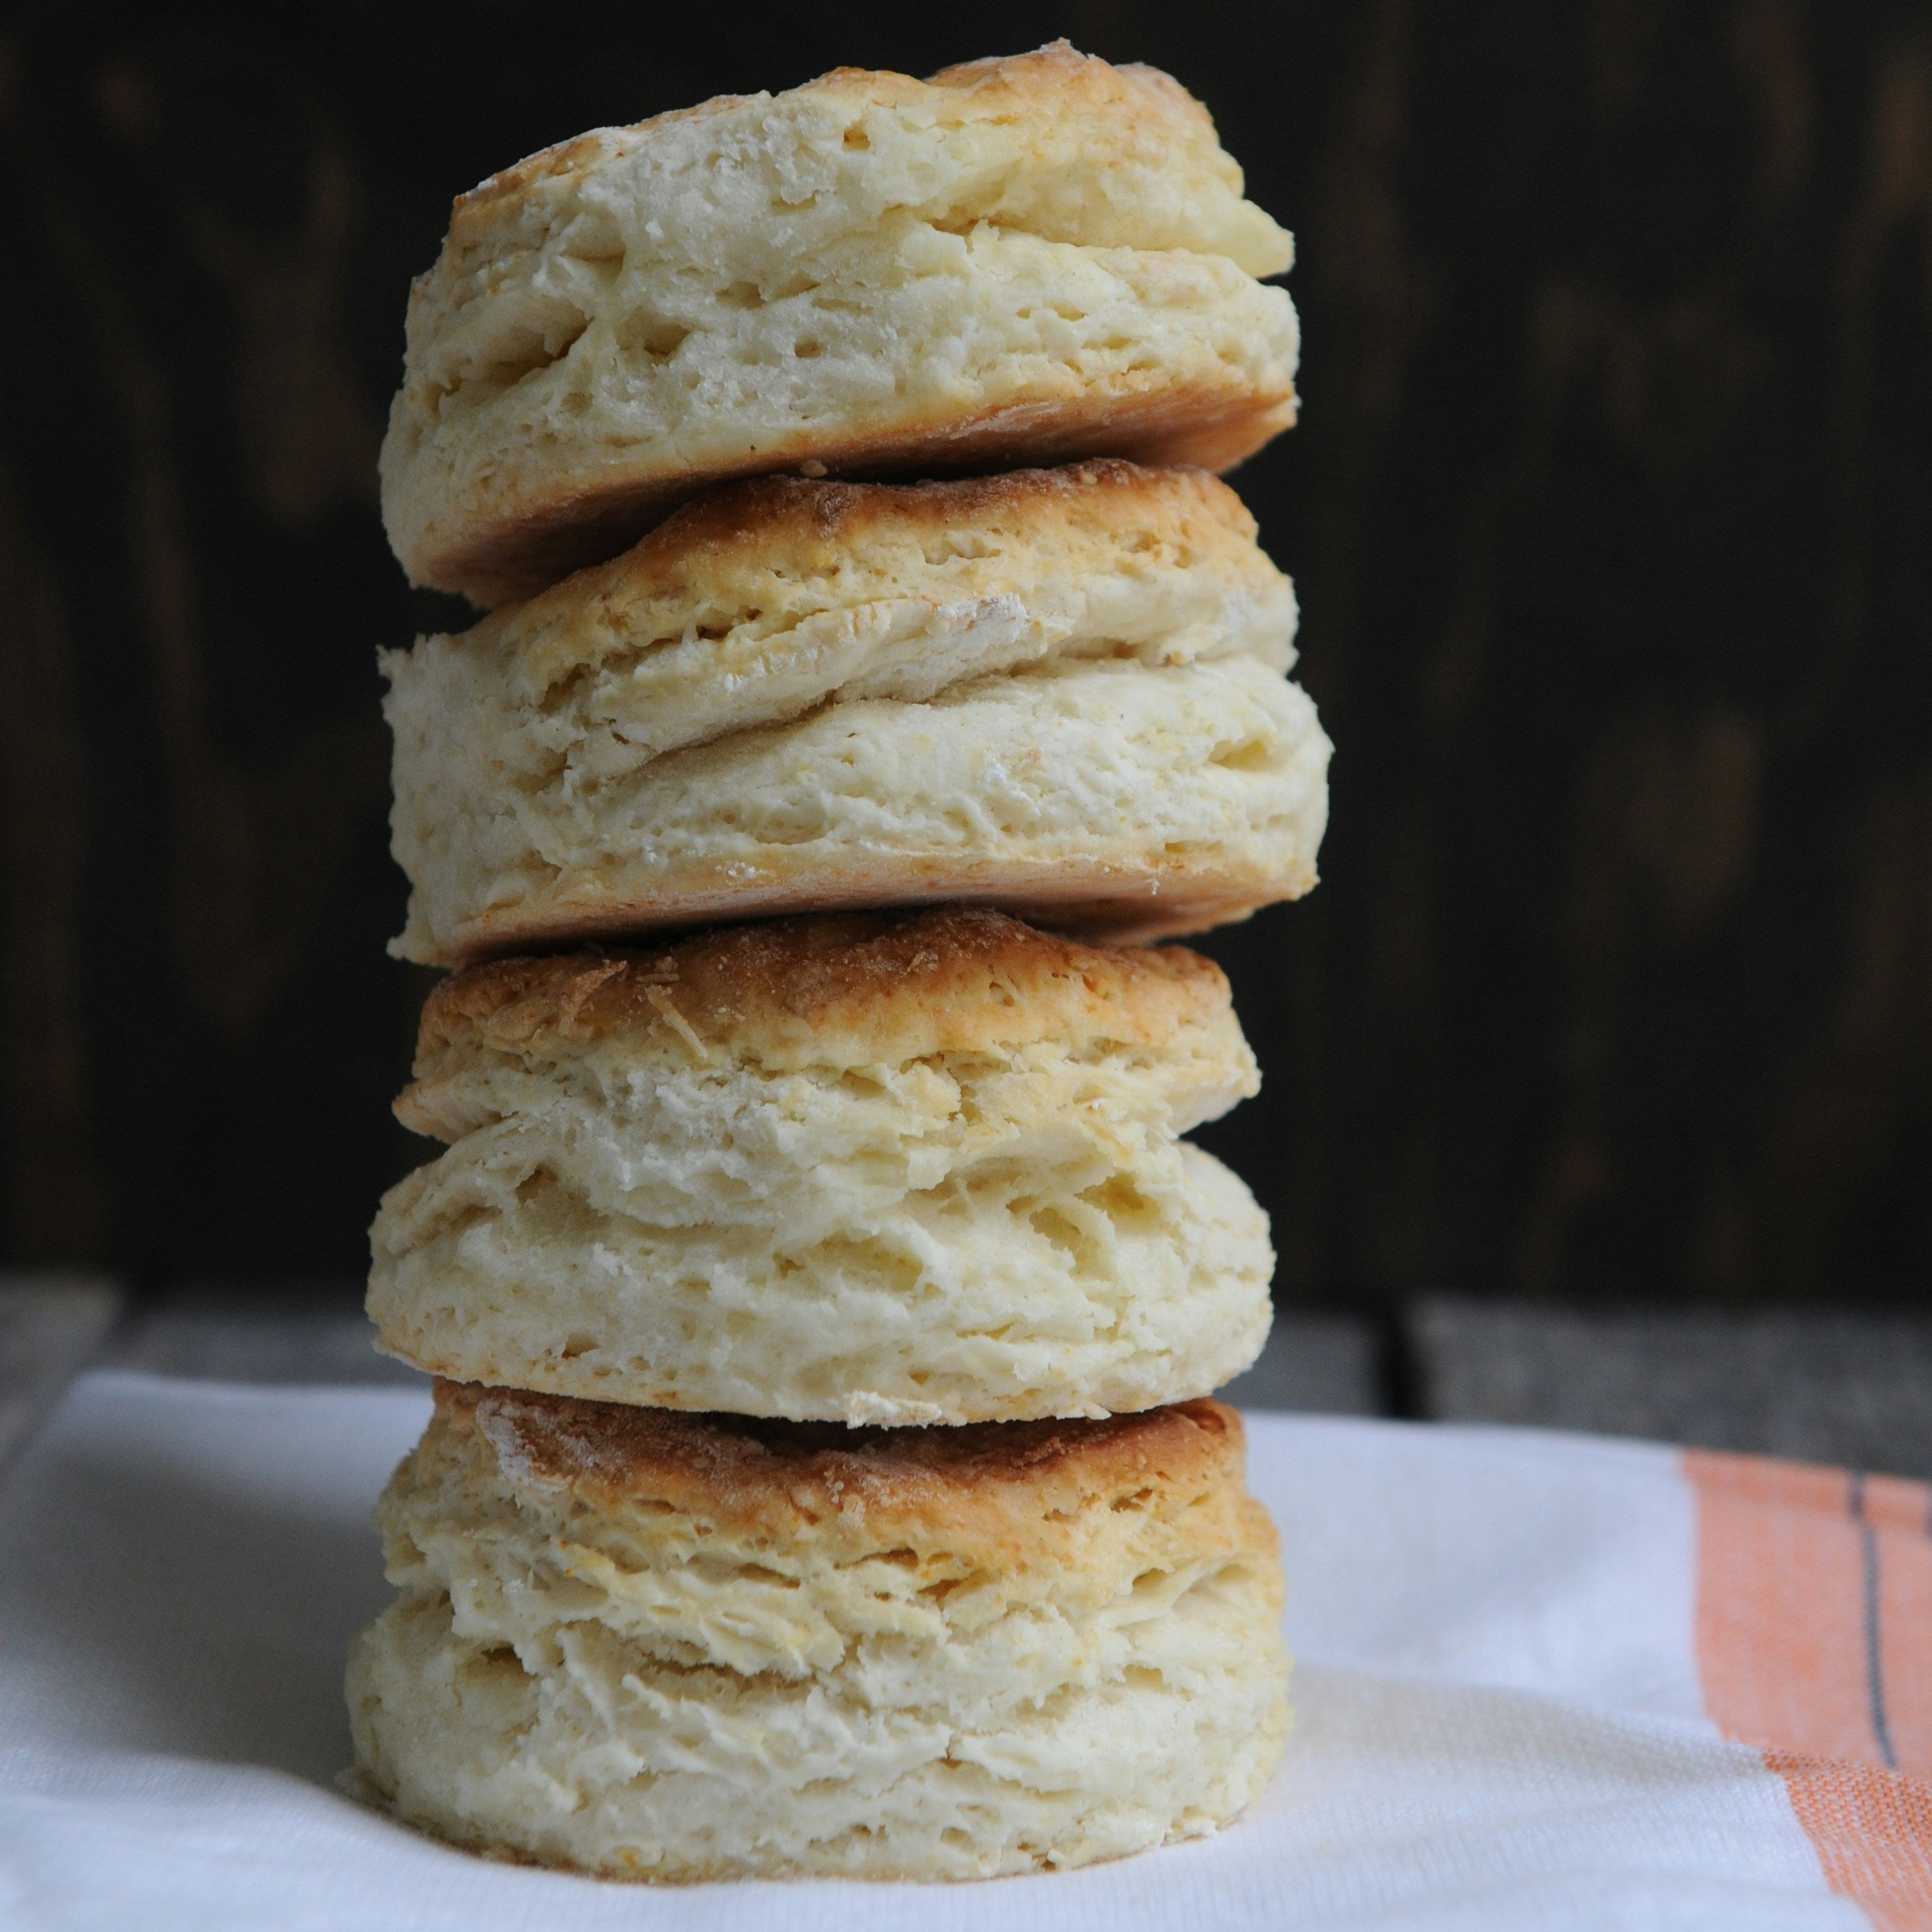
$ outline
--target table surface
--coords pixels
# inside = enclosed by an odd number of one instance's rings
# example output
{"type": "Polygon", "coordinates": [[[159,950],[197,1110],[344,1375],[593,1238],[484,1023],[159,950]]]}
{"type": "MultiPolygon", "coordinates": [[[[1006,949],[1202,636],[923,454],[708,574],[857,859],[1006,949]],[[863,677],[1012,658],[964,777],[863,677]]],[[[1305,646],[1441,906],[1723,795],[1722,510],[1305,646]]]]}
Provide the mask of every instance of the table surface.
{"type": "MultiPolygon", "coordinates": [[[[1222,1394],[1253,1408],[1532,1426],[1641,1437],[1932,1478],[1932,1319],[1876,1314],[1586,1312],[1442,1294],[1420,1297],[1389,1318],[1282,1310],[1262,1360],[1222,1394]]],[[[81,1274],[0,1274],[0,1462],[18,1448],[74,1376],[89,1366],[112,1366],[191,1378],[274,1384],[408,1384],[424,1378],[376,1352],[356,1285],[323,1286],[305,1292],[188,1290],[155,1300],[136,1300],[110,1278],[81,1274]]]]}

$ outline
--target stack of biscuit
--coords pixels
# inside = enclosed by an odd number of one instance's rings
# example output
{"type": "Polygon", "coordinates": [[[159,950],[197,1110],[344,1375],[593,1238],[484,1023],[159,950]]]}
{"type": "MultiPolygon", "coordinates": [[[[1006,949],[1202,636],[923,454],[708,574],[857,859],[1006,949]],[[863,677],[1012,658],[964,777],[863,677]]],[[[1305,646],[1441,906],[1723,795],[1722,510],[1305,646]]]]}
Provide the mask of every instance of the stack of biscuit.
{"type": "Polygon", "coordinates": [[[1250,203],[1203,110],[1165,75],[1084,58],[1063,45],[914,80],[844,69],[782,95],[728,98],[547,150],[458,200],[442,257],[412,292],[406,371],[382,457],[386,519],[410,577],[491,608],[473,628],[389,655],[397,854],[413,888],[400,956],[453,970],[428,998],[401,1118],[446,1148],[383,1201],[368,1302],[383,1348],[437,1376],[434,1418],[380,1508],[394,1603],[357,1642],[348,1688],[362,1787],[408,1821],[479,1850],[621,1877],[970,1877],[1081,1864],[1214,1829],[1266,1782],[1288,1723],[1275,1535],[1244,1486],[1240,1420],[1209,1394],[1255,1359],[1270,1321],[1267,1221],[1238,1178],[1181,1138],[1258,1084],[1219,969],[1155,939],[1198,930],[1308,890],[1325,817],[1328,743],[1290,668],[1295,605],[1238,500],[1216,477],[1292,420],[1296,344],[1286,236],[1250,203]]]}

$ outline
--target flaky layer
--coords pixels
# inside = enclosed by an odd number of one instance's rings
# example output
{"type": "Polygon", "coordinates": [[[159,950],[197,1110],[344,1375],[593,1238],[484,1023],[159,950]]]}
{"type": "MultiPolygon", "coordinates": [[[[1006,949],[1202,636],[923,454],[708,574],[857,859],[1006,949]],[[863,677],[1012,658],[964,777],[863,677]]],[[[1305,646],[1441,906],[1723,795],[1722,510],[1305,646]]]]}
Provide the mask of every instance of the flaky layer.
{"type": "Polygon", "coordinates": [[[384,1349],[431,1372],[493,1384],[698,1411],[916,1426],[1130,1412],[1197,1396],[1228,1382],[1258,1358],[1270,1328],[1272,1260],[1266,1220],[1242,1183],[1208,1155],[1184,1145],[1123,1174],[1082,1164],[977,1173],[830,1228],[656,1225],[599,1202],[580,1172],[536,1136],[476,1135],[386,1196],[374,1230],[368,1304],[384,1349]]]}
{"type": "Polygon", "coordinates": [[[1312,888],[1326,814],[1328,743],[1304,693],[1251,658],[1183,664],[1074,660],[955,684],[927,701],[842,698],[789,724],[744,730],[655,758],[638,754],[614,734],[590,735],[532,784],[486,781],[526,757],[520,732],[495,733],[460,694],[428,685],[392,691],[388,712],[397,738],[393,849],[414,886],[400,956],[442,964],[536,945],[801,909],[967,900],[1006,906],[1042,923],[1130,939],[1197,930],[1312,888]]]}
{"type": "Polygon", "coordinates": [[[700,938],[666,954],[503,963],[458,976],[426,1012],[418,1080],[398,1105],[404,1118],[456,1144],[388,1195],[373,1231],[369,1306],[385,1347],[422,1366],[466,1379],[669,1406],[859,1422],[934,1423],[1135,1410],[1207,1393],[1255,1358],[1270,1321],[1267,1222],[1239,1180],[1176,1136],[1255,1090],[1256,1075],[1216,969],[1188,954],[1088,950],[982,913],[812,921],[700,938]]]}
{"type": "Polygon", "coordinates": [[[1240,178],[1201,108],[1165,75],[1084,59],[1064,46],[918,81],[845,69],[782,95],[723,99],[627,129],[599,130],[520,164],[458,202],[441,258],[412,292],[406,370],[383,452],[384,511],[393,544],[413,578],[494,603],[526,596],[622,544],[705,482],[820,463],[860,474],[997,467],[1102,453],[1226,468],[1292,421],[1296,329],[1288,297],[1254,280],[1288,266],[1289,238],[1240,196],[1240,178]]]}
{"type": "Polygon", "coordinates": [[[443,1389],[428,1436],[392,1481],[380,1512],[398,1601],[359,1642],[348,1685],[359,1765],[402,1814],[464,1843],[621,1876],[684,1879],[814,1873],[960,1878],[1084,1862],[1214,1828],[1253,1796],[1273,1767],[1286,1725],[1280,1577],[1271,1527],[1242,1488],[1238,1422],[1211,1403],[1115,1424],[867,1434],[836,1442],[654,1413],[443,1389]]]}
{"type": "Polygon", "coordinates": [[[776,479],[712,494],[626,554],[459,637],[434,637],[383,658],[395,739],[394,851],[415,888],[400,952],[436,964],[526,945],[804,908],[967,897],[1012,903],[1076,927],[1139,938],[1196,928],[1307,888],[1324,812],[1326,743],[1306,701],[1276,676],[1292,662],[1294,601],[1233,494],[1203,473],[1096,463],[958,484],[856,487],[776,479]],[[1120,681],[1136,670],[1156,679],[1142,689],[1120,681]]]}

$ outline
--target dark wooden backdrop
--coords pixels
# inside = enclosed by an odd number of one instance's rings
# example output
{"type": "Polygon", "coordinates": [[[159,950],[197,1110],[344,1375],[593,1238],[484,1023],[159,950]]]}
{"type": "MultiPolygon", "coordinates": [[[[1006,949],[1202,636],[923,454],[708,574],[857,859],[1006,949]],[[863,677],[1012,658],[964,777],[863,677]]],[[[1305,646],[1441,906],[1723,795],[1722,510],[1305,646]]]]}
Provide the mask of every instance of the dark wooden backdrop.
{"type": "Polygon", "coordinates": [[[1932,1270],[1932,15],[1864,0],[1360,0],[1358,4],[739,6],[93,10],[69,2],[6,14],[0,50],[0,1030],[5,1258],[110,1263],[142,1278],[285,1281],[357,1272],[376,1192],[422,1152],[388,1118],[425,978],[385,958],[404,894],[386,854],[386,754],[373,653],[448,612],[405,590],[379,531],[372,465],[398,359],[406,280],[434,257],[451,194],[540,144],[723,92],[788,86],[841,61],[914,70],[1052,38],[1168,67],[1208,100],[1257,197],[1299,234],[1305,424],[1237,478],[1304,600],[1304,675],[1340,746],[1320,892],[1215,939],[1268,1077],[1266,1094],[1210,1135],[1274,1213],[1286,1292],[1328,1303],[1389,1299],[1423,1286],[1572,1298],[1916,1298],[1932,1270]]]}

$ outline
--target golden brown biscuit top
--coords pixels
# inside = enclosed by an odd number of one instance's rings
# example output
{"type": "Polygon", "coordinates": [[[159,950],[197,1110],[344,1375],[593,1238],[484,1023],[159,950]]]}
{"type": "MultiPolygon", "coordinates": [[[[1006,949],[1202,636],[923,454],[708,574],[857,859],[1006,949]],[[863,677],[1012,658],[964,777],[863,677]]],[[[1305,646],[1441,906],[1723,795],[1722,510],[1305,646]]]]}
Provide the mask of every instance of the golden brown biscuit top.
{"type": "MultiPolygon", "coordinates": [[[[780,476],[724,485],[686,506],[617,557],[577,572],[525,602],[503,608],[464,634],[465,646],[502,654],[519,684],[543,690],[580,667],[697,638],[722,639],[735,632],[781,644],[788,628],[820,614],[912,597],[947,602],[1006,592],[1022,599],[1058,579],[1088,584],[1106,574],[1142,581],[1160,570],[1192,572],[1258,602],[1282,595],[1286,580],[1258,546],[1255,520],[1232,490],[1203,470],[1148,468],[1119,459],[973,478],[908,484],[859,484],[780,476]]],[[[756,649],[748,660],[721,659],[712,675],[750,676],[757,668],[756,649]]]]}
{"type": "Polygon", "coordinates": [[[1238,1413],[1210,1398],[1102,1420],[1064,1420],[926,1428],[862,1428],[657,1409],[441,1381],[435,1385],[437,1424],[458,1439],[482,1438],[512,1486],[554,1492],[601,1510],[664,1505],[728,1532],[783,1534],[838,1520],[874,1536],[888,1525],[950,1538],[1071,1523],[1077,1518],[1128,1510],[1163,1515],[1211,1493],[1223,1501],[1240,1498],[1245,1440],[1238,1413]]]}
{"type": "Polygon", "coordinates": [[[1094,946],[1040,932],[991,910],[949,908],[912,912],[817,915],[704,932],[668,947],[602,950],[500,961],[457,973],[434,990],[422,1015],[415,1073],[420,1081],[478,1047],[538,1060],[568,1059],[598,1046],[742,1055],[773,1066],[897,1064],[926,1055],[1057,1040],[1074,1048],[1097,1041],[1156,1045],[1189,1023],[1234,1028],[1228,981],[1214,962],[1178,946],[1143,950],[1094,946]]]}
{"type": "Polygon", "coordinates": [[[927,541],[976,522],[1024,531],[1041,523],[1072,526],[1125,548],[1144,551],[1156,541],[1204,548],[1232,543],[1244,554],[1258,535],[1254,518],[1229,485],[1198,467],[1152,468],[1118,458],[1100,458],[1063,466],[1015,469],[990,475],[907,483],[859,483],[780,475],[729,484],[686,506],[634,547],[635,568],[682,576],[694,557],[712,566],[743,552],[782,573],[833,571],[844,554],[870,539],[901,532],[927,541]]]}

